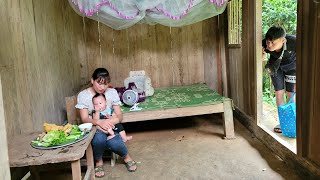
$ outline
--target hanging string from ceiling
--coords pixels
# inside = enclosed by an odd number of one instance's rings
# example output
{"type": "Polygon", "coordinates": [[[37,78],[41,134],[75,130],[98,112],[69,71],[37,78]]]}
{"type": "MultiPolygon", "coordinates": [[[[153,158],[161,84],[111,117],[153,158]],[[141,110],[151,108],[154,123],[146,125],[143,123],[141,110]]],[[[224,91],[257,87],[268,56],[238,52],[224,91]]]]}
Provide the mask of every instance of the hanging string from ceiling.
{"type": "MultiPolygon", "coordinates": [[[[100,21],[98,17],[98,37],[99,51],[100,59],[100,63],[102,63],[102,55],[101,40],[101,34],[100,25],[100,21]]],[[[97,10],[97,15],[99,18],[99,14],[97,10]]]]}

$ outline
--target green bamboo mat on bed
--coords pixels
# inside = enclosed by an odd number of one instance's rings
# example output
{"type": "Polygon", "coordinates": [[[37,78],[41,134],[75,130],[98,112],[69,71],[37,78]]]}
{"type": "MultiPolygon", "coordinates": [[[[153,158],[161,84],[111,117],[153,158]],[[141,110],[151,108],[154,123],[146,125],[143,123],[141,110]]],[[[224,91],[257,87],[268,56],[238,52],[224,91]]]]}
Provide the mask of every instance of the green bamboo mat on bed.
{"type": "MultiPolygon", "coordinates": [[[[183,107],[188,107],[206,105],[210,105],[222,103],[225,97],[224,97],[210,89],[209,89],[207,85],[202,83],[195,84],[186,86],[182,86],[163,88],[156,88],[153,96],[147,97],[145,101],[138,104],[142,109],[141,111],[159,110],[176,108],[183,107]]],[[[128,112],[131,107],[125,105],[120,108],[125,112],[128,112]]]]}

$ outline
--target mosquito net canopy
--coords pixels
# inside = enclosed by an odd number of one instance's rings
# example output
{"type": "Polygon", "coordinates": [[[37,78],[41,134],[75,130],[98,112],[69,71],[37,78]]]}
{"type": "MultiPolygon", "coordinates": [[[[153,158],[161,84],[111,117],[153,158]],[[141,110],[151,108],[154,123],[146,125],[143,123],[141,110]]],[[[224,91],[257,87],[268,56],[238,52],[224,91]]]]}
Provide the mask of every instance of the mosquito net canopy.
{"type": "Polygon", "coordinates": [[[227,4],[227,0],[69,0],[69,3],[78,14],[95,20],[105,24],[114,29],[119,30],[127,28],[137,23],[146,23],[151,25],[158,24],[173,27],[179,27],[201,21],[220,14],[225,10],[227,4]]]}

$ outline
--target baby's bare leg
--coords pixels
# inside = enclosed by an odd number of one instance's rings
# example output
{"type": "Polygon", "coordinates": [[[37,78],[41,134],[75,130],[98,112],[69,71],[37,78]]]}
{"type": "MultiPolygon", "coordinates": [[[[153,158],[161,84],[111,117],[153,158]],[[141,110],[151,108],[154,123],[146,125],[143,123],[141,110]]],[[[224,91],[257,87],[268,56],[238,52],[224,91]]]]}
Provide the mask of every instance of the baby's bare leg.
{"type": "Polygon", "coordinates": [[[125,131],[123,130],[124,131],[120,131],[119,133],[122,138],[123,141],[125,142],[132,139],[132,136],[127,136],[125,131]]]}
{"type": "Polygon", "coordinates": [[[108,134],[107,140],[112,139],[114,137],[115,137],[114,131],[110,128],[107,130],[108,134]]]}

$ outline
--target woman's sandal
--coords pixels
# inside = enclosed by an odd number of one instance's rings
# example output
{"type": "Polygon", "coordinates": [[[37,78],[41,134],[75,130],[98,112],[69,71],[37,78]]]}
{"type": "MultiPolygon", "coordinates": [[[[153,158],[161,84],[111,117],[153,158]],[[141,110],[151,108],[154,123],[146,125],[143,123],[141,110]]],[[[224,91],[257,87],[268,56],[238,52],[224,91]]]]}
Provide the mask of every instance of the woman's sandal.
{"type": "Polygon", "coordinates": [[[104,168],[103,170],[103,165],[99,165],[101,166],[96,166],[95,171],[95,177],[100,178],[104,177],[105,175],[104,168]],[[102,173],[103,171],[103,174],[99,176],[99,175],[96,174],[98,173],[102,173]]]}
{"type": "Polygon", "coordinates": [[[125,165],[127,169],[129,172],[133,172],[136,171],[137,167],[136,163],[136,162],[132,160],[132,161],[125,162],[125,165]],[[134,170],[130,169],[131,167],[135,166],[136,166],[136,168],[134,170]]]}

